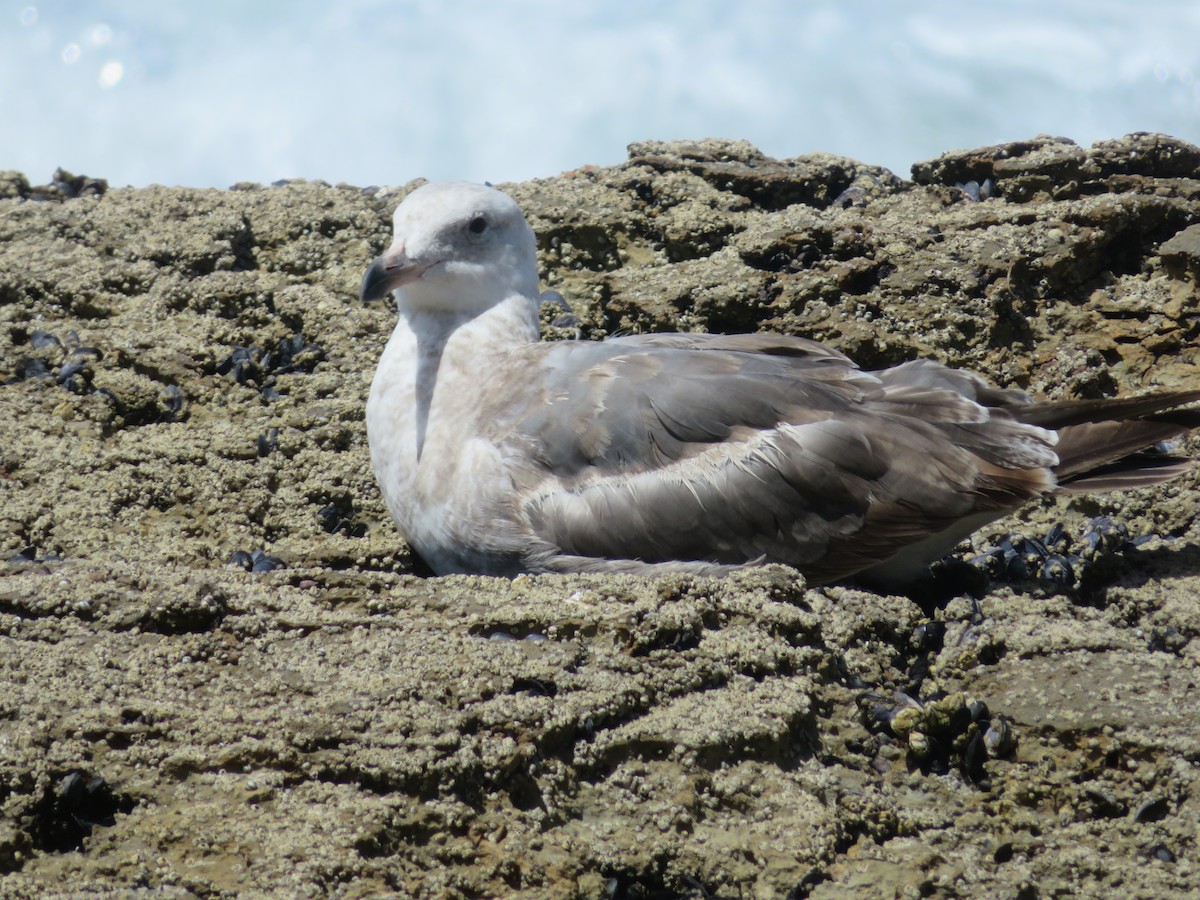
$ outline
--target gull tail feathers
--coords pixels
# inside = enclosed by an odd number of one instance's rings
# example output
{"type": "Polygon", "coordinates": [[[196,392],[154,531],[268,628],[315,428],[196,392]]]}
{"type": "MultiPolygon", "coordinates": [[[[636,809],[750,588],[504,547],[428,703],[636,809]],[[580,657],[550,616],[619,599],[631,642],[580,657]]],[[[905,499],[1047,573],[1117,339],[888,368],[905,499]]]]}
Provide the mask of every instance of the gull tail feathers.
{"type": "Polygon", "coordinates": [[[1105,401],[1070,401],[1060,404],[1046,402],[1034,404],[1031,409],[1017,412],[1021,419],[1057,430],[1059,439],[1055,449],[1059,462],[1053,469],[1060,491],[1070,493],[1099,492],[1157,485],[1181,475],[1191,467],[1192,460],[1171,453],[1163,444],[1200,427],[1200,409],[1179,408],[1200,399],[1200,391],[1176,391],[1105,401]]]}

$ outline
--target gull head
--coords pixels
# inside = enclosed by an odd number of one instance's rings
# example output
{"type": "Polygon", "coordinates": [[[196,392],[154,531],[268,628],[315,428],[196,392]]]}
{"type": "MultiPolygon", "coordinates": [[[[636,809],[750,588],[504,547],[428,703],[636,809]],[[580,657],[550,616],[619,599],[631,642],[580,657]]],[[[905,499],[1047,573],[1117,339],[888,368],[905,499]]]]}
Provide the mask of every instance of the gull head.
{"type": "Polygon", "coordinates": [[[389,249],[371,263],[361,282],[360,297],[364,300],[381,299],[394,290],[401,307],[456,313],[479,312],[515,294],[537,298],[536,238],[514,200],[491,186],[467,182],[426,183],[408,195],[394,212],[394,239],[389,249]]]}

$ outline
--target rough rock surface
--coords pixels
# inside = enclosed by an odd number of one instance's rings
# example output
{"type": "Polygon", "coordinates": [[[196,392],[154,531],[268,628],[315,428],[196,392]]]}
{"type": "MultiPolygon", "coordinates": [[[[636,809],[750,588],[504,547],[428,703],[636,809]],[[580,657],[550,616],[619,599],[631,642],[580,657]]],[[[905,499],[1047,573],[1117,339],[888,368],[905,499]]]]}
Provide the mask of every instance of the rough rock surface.
{"type": "MultiPolygon", "coordinates": [[[[1156,490],[1038,505],[976,538],[977,550],[1008,529],[1034,533],[1059,520],[1075,535],[1100,513],[1156,538],[1124,553],[1087,592],[997,583],[975,601],[958,591],[886,597],[844,587],[807,591],[789,570],[767,569],[723,581],[581,577],[427,579],[396,535],[371,480],[362,414],[368,383],[394,314],[354,300],[361,270],[389,241],[390,213],[405,191],[300,182],[219,190],[123,189],[59,171],[46,187],[0,173],[0,896],[304,896],[761,897],[1194,897],[1200,877],[1200,476],[1156,490]]],[[[1049,396],[1085,396],[1200,382],[1200,149],[1163,135],[1134,135],[1084,148],[1051,136],[949,155],[915,166],[911,183],[880,168],[826,155],[770,160],[743,142],[637,143],[626,164],[509,186],[538,232],[544,280],[574,311],[546,307],[547,336],[595,338],[620,331],[777,329],[825,339],[870,367],[928,355],[1049,396]]]]}

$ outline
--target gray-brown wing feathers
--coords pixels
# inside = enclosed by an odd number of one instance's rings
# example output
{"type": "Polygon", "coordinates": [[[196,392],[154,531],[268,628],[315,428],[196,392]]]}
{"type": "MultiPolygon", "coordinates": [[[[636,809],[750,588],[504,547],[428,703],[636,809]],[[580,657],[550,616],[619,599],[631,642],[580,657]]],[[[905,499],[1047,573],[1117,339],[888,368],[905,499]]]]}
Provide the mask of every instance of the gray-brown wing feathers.
{"type": "MultiPolygon", "coordinates": [[[[767,559],[799,566],[815,581],[833,580],[864,569],[965,519],[994,517],[1055,486],[1057,420],[1046,404],[1033,403],[1021,392],[993,388],[976,375],[921,361],[877,373],[861,373],[848,359],[817,343],[775,335],[651,335],[597,343],[542,345],[537,363],[545,374],[546,403],[514,414],[513,429],[531,446],[542,467],[525,486],[522,512],[536,536],[576,563],[556,567],[588,568],[597,559],[668,563],[688,560],[730,565],[767,559]]],[[[1065,404],[1063,416],[1079,429],[1100,417],[1093,400],[1090,406],[1065,404]]],[[[1136,415],[1163,408],[1162,402],[1123,409],[1136,415]]],[[[1127,454],[1161,438],[1138,442],[1131,429],[1127,454]]],[[[1117,484],[1129,479],[1124,469],[1105,477],[1117,484]]]]}
{"type": "Polygon", "coordinates": [[[559,345],[543,352],[548,403],[523,415],[515,428],[531,440],[548,474],[528,495],[523,509],[535,534],[569,556],[663,562],[690,559],[733,565],[763,558],[839,575],[867,564],[979,508],[1006,508],[1050,486],[1045,473],[991,481],[980,475],[980,457],[999,466],[1053,463],[1052,434],[1006,418],[999,438],[987,429],[989,413],[954,382],[931,387],[909,382],[892,388],[821,345],[774,336],[673,336],[559,345]],[[874,525],[867,540],[858,537],[867,523],[874,525]]]}

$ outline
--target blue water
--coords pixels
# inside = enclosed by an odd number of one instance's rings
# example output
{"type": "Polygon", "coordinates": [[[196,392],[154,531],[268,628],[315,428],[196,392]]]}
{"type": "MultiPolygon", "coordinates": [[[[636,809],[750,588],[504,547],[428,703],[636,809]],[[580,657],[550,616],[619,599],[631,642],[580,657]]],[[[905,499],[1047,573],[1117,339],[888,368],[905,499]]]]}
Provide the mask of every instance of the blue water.
{"type": "Polygon", "coordinates": [[[827,150],[880,164],[906,176],[912,162],[952,149],[1055,133],[1086,143],[1136,130],[1160,130],[1200,143],[1200,3],[1195,0],[978,0],[914,2],[854,0],[668,0],[640,5],[592,0],[252,2],[0,2],[0,168],[16,168],[43,182],[57,165],[122,184],[168,183],[207,187],[302,176],[358,184],[399,184],[417,176],[501,181],[553,175],[568,168],[619,162],[630,140],[718,136],[745,138],[776,157],[827,150]]]}

